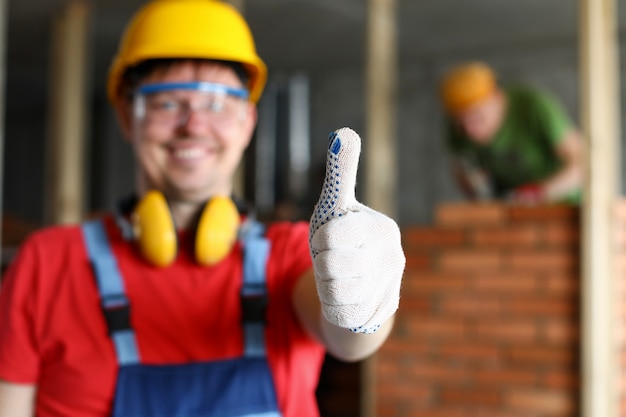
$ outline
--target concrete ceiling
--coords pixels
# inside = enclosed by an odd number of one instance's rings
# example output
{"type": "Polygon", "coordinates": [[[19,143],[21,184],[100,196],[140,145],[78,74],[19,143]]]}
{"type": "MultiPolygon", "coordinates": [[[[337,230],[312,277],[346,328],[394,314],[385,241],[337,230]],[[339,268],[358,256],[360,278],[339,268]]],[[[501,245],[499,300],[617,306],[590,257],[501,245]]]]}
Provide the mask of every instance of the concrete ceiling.
{"type": "MultiPolygon", "coordinates": [[[[578,1],[572,0],[397,0],[398,14],[398,38],[401,59],[417,56],[425,57],[468,49],[478,45],[497,48],[513,38],[526,43],[529,39],[539,41],[575,36],[578,23],[578,1]]],[[[330,65],[338,67],[360,65],[364,60],[367,0],[247,0],[245,4],[245,13],[256,37],[259,52],[272,71],[314,70],[326,68],[330,65]]],[[[9,13],[8,32],[8,58],[13,69],[9,76],[30,78],[46,68],[48,57],[47,42],[54,17],[68,0],[7,0],[9,13]]],[[[92,43],[94,80],[101,80],[105,72],[125,23],[129,17],[143,2],[139,0],[92,0],[92,43]]]]}

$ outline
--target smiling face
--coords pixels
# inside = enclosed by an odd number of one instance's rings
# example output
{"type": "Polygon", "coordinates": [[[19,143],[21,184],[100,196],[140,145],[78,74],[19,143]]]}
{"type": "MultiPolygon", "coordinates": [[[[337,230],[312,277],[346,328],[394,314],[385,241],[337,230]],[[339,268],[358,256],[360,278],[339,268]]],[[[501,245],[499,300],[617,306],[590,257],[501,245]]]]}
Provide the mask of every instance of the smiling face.
{"type": "MultiPolygon", "coordinates": [[[[201,108],[203,97],[201,92],[192,90],[181,90],[167,93],[169,97],[187,106],[186,115],[176,123],[169,123],[153,118],[134,115],[132,107],[129,103],[120,103],[117,108],[123,132],[134,148],[137,164],[138,194],[143,195],[147,190],[156,189],[162,191],[170,202],[203,203],[215,195],[231,195],[234,173],[250,140],[256,121],[256,108],[251,102],[240,100],[237,116],[228,122],[208,117],[201,108]]],[[[180,61],[154,71],[141,81],[140,85],[170,83],[205,82],[220,84],[235,88],[243,88],[242,83],[232,68],[215,62],[180,61]]]]}

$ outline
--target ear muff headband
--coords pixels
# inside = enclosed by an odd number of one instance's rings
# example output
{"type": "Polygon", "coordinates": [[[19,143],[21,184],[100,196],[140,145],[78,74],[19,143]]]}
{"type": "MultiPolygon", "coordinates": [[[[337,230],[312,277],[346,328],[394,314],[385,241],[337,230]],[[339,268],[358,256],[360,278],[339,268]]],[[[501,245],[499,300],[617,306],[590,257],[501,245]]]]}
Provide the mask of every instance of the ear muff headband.
{"type": "MultiPolygon", "coordinates": [[[[160,191],[149,191],[137,205],[131,217],[134,237],[141,252],[145,259],[156,266],[165,267],[172,263],[177,253],[177,237],[176,230],[167,201],[160,191]]],[[[197,262],[202,265],[209,266],[216,264],[226,257],[236,241],[240,222],[239,212],[236,205],[230,198],[222,196],[215,196],[205,206],[201,214],[196,231],[195,242],[195,257],[197,262]]]]}

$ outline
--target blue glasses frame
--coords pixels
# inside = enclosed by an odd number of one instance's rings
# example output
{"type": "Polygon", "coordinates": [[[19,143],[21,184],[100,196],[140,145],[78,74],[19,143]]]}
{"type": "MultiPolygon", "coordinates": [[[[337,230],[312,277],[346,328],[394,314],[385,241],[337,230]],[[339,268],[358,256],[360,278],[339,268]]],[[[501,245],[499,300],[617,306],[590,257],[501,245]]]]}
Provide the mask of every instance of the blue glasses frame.
{"type": "Polygon", "coordinates": [[[174,83],[160,83],[148,84],[141,86],[137,89],[137,94],[148,94],[174,90],[189,90],[227,94],[242,99],[248,99],[249,93],[247,89],[243,88],[238,88],[232,87],[222,84],[207,82],[176,82],[174,83]]]}

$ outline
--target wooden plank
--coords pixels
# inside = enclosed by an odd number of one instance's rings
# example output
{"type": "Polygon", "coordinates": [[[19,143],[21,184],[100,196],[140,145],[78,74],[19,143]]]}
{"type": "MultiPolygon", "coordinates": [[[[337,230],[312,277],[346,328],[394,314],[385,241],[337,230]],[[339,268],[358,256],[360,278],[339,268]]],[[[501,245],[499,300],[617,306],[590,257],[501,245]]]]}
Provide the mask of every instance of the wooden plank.
{"type": "MultiPolygon", "coordinates": [[[[365,157],[365,204],[393,218],[396,214],[396,187],[397,181],[396,140],[396,97],[397,69],[396,0],[368,0],[367,8],[366,83],[366,126],[362,146],[362,151],[365,157]]],[[[376,417],[377,411],[376,354],[361,363],[361,417],[376,417]]]]}
{"type": "Polygon", "coordinates": [[[612,236],[615,220],[614,209],[619,191],[618,161],[619,151],[619,97],[617,61],[618,39],[615,20],[616,12],[615,0],[580,0],[581,100],[581,123],[583,131],[588,139],[587,175],[581,225],[582,241],[582,382],[581,408],[583,417],[619,417],[619,398],[618,385],[619,371],[617,321],[617,286],[615,269],[616,247],[612,236]]]}
{"type": "MultiPolygon", "coordinates": [[[[3,198],[4,168],[4,154],[5,128],[5,100],[6,92],[5,88],[6,76],[6,56],[8,11],[7,0],[0,0],[0,220],[4,220],[4,213],[2,209],[3,205],[3,198]]],[[[2,250],[2,245],[0,244],[0,259],[1,265],[4,265],[6,256],[2,250]]],[[[0,242],[3,240],[2,229],[0,226],[0,242]]]]}
{"type": "Polygon", "coordinates": [[[87,49],[89,8],[86,1],[78,0],[68,3],[53,23],[52,42],[52,76],[50,84],[48,147],[46,151],[47,174],[46,179],[46,221],[55,224],[80,222],[83,218],[84,211],[86,166],[85,155],[86,127],[88,118],[86,94],[87,49]]]}
{"type": "Polygon", "coordinates": [[[366,87],[367,102],[366,115],[366,128],[362,147],[365,158],[365,203],[371,207],[393,217],[396,211],[397,164],[396,157],[396,95],[397,73],[396,0],[369,0],[367,15],[367,42],[366,87]]]}

